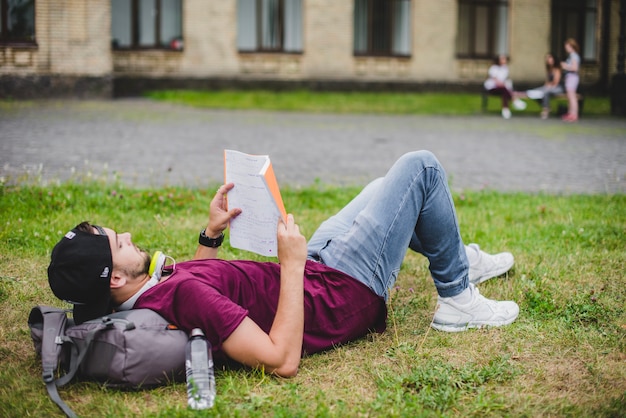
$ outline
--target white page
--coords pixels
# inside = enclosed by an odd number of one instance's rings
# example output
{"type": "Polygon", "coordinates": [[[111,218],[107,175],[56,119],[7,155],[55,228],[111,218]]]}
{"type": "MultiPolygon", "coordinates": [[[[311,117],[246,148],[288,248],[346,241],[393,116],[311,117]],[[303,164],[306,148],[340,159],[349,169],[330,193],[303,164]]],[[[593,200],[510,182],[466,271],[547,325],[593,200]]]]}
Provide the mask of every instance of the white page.
{"type": "Polygon", "coordinates": [[[228,192],[227,199],[229,208],[240,208],[242,213],[230,221],[230,246],[254,252],[266,256],[277,256],[277,227],[280,216],[280,212],[267,188],[262,174],[269,164],[269,157],[265,155],[251,155],[231,150],[225,150],[225,183],[234,183],[235,187],[228,192]]]}

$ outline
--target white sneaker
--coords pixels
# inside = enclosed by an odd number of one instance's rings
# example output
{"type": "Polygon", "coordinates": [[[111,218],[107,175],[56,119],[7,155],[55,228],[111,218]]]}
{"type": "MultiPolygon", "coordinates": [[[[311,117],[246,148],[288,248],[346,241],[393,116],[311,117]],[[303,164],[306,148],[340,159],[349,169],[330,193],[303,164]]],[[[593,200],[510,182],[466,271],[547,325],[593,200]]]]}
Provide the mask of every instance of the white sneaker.
{"type": "Polygon", "coordinates": [[[513,102],[513,107],[517,110],[525,110],[527,106],[526,102],[520,99],[515,99],[513,102]]]}
{"type": "Polygon", "coordinates": [[[507,325],[512,323],[517,317],[519,313],[519,307],[514,301],[496,301],[488,299],[482,296],[474,285],[470,283],[469,288],[472,300],[468,303],[463,305],[455,302],[451,297],[446,298],[438,297],[438,306],[430,326],[440,331],[453,332],[457,332],[464,331],[471,328],[494,327],[507,325]]]}
{"type": "Polygon", "coordinates": [[[510,119],[511,117],[511,111],[507,108],[503,108],[501,114],[502,112],[502,117],[505,119],[510,119]]]}
{"type": "Polygon", "coordinates": [[[470,262],[469,275],[470,282],[477,285],[491,278],[499,276],[510,270],[514,263],[514,258],[512,254],[508,252],[504,252],[493,255],[487,253],[481,250],[478,244],[473,243],[466,246],[466,251],[468,254],[468,261],[470,262]],[[468,253],[473,252],[473,254],[468,253]]]}

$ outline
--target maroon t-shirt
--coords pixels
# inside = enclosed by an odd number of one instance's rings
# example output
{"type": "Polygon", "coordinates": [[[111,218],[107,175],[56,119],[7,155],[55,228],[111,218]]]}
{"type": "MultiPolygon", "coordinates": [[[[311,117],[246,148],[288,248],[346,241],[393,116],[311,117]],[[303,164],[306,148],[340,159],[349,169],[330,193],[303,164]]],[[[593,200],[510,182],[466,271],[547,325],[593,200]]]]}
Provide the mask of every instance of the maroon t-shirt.
{"type": "MultiPolygon", "coordinates": [[[[211,259],[192,261],[176,264],[175,270],[169,278],[148,290],[139,297],[134,307],[152,309],[182,329],[188,331],[196,327],[201,328],[212,345],[215,352],[220,355],[222,344],[248,315],[265,333],[270,331],[277,308],[280,285],[280,265],[276,263],[247,261],[232,261],[211,259]]],[[[384,299],[378,296],[364,284],[337,270],[313,261],[307,261],[305,268],[304,287],[304,323],[303,354],[311,354],[361,337],[372,331],[381,332],[385,330],[387,310],[384,299]]]]}

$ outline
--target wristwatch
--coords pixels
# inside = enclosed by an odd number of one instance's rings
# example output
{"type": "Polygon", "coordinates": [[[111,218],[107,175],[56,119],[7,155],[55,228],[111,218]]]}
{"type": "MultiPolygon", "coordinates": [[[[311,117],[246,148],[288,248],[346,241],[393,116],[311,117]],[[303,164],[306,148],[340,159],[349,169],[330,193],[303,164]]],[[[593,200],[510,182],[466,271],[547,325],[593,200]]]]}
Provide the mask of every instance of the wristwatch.
{"type": "Polygon", "coordinates": [[[224,239],[224,235],[223,232],[216,238],[211,238],[206,235],[206,229],[203,229],[200,233],[198,243],[203,246],[213,248],[215,248],[220,247],[224,239]]]}

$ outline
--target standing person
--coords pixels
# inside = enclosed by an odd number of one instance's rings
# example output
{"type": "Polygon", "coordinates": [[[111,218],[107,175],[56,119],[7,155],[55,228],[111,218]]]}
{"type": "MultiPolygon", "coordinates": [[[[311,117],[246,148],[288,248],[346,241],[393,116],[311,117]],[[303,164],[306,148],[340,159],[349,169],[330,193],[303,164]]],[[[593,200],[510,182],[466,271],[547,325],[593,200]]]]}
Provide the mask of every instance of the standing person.
{"type": "Polygon", "coordinates": [[[99,317],[115,310],[138,308],[152,309],[183,330],[201,328],[211,343],[217,358],[226,358],[282,376],[295,376],[302,355],[314,353],[361,337],[372,331],[382,332],[386,325],[386,303],[408,249],[424,254],[430,262],[429,269],[438,293],[438,304],[431,326],[442,331],[454,332],[474,328],[509,325],[518,317],[519,309],[515,302],[490,300],[480,294],[475,284],[505,272],[513,265],[513,256],[507,252],[491,256],[474,245],[466,246],[462,242],[454,207],[443,168],[431,152],[418,151],[405,154],[391,167],[386,176],[371,183],[338,213],[323,223],[307,243],[291,214],[277,225],[278,263],[218,259],[218,249],[229,221],[241,213],[240,209],[226,207],[226,195],[236,184],[222,184],[210,204],[208,225],[200,234],[194,260],[175,264],[165,269],[170,275],[149,275],[150,256],[134,244],[129,233],[118,234],[114,230],[84,223],[69,231],[53,249],[48,270],[49,283],[56,297],[74,302],[74,319],[79,322],[99,317]]]}
{"type": "Polygon", "coordinates": [[[579,71],[581,59],[579,55],[579,46],[575,39],[570,38],[566,40],[564,47],[568,55],[566,62],[562,62],[561,65],[562,69],[566,71],[565,78],[565,89],[568,100],[568,113],[561,118],[567,122],[574,122],[578,120],[578,110],[577,90],[579,83],[579,71]]]}
{"type": "Polygon", "coordinates": [[[535,99],[542,99],[542,110],[540,114],[541,119],[547,119],[550,113],[550,97],[556,95],[563,93],[562,81],[562,74],[559,60],[554,54],[548,53],[545,57],[546,80],[543,86],[525,92],[528,98],[535,99]]]}
{"type": "MultiPolygon", "coordinates": [[[[511,117],[511,112],[509,108],[509,103],[513,100],[514,96],[513,85],[512,81],[509,77],[508,59],[506,55],[498,55],[494,60],[488,71],[488,77],[484,83],[484,87],[490,94],[501,95],[502,107],[501,113],[503,118],[508,119],[511,117]]],[[[526,108],[526,104],[521,100],[516,98],[513,102],[514,107],[519,110],[522,110],[526,108]]]]}

